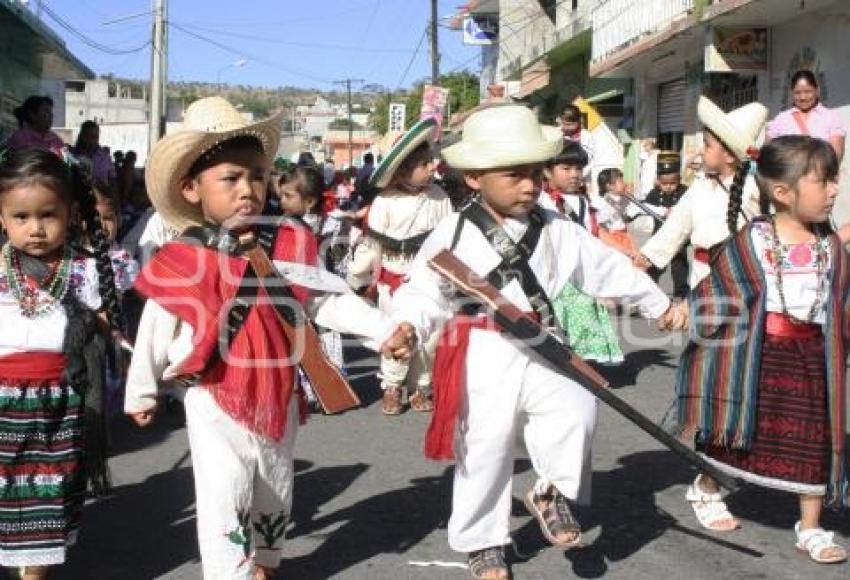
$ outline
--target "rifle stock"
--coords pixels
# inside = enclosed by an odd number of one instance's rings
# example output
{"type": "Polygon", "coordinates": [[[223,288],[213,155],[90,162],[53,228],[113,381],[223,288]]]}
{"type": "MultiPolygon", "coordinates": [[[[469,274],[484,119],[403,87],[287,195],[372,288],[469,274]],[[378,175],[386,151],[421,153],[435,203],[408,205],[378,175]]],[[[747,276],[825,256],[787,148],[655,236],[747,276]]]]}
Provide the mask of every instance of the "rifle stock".
{"type": "Polygon", "coordinates": [[[245,253],[261,284],[272,299],[274,310],[293,351],[302,354],[299,364],[307,376],[324,411],[329,414],[338,413],[361,405],[361,401],[336,366],[327,359],[316,329],[303,311],[297,312],[281,313],[282,308],[292,308],[296,305],[290,299],[285,306],[275,302],[274,288],[281,289],[281,283],[286,283],[263,250],[254,243],[245,248],[245,253]],[[267,279],[272,279],[277,282],[273,285],[267,285],[262,282],[267,279]]]}
{"type": "Polygon", "coordinates": [[[451,252],[445,249],[429,261],[430,267],[453,284],[461,292],[481,302],[491,313],[495,320],[505,332],[542,358],[555,370],[573,380],[693,466],[710,476],[726,488],[731,490],[738,489],[735,479],[722,472],[709,462],[627,403],[608,388],[609,382],[559,339],[508,300],[493,286],[470,269],[451,252]]]}

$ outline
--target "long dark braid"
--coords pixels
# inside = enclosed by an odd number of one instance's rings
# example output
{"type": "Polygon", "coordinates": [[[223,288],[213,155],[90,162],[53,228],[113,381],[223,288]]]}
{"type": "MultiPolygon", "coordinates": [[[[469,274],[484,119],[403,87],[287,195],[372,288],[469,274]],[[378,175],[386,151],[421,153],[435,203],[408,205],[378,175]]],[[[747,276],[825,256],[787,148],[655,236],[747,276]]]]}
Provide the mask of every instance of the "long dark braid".
{"type": "Polygon", "coordinates": [[[127,332],[115,282],[115,275],[109,252],[110,248],[110,242],[103,227],[96,209],[96,199],[91,181],[83,168],[78,165],[71,168],[75,197],[79,205],[80,216],[85,225],[85,231],[93,248],[99,282],[99,291],[109,324],[112,330],[122,333],[127,332]]]}
{"type": "Polygon", "coordinates": [[[746,178],[749,172],[751,162],[748,158],[740,164],[735,174],[729,190],[729,200],[727,210],[727,225],[731,236],[736,236],[738,229],[738,217],[741,211],[743,200],[743,189],[746,178]]]}

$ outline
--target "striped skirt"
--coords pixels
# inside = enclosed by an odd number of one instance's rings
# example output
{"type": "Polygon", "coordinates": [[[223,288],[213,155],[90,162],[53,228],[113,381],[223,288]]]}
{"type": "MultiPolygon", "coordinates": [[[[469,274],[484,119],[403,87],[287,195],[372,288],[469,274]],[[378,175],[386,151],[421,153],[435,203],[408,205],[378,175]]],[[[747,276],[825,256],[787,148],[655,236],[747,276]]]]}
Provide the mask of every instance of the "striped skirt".
{"type": "Polygon", "coordinates": [[[829,459],[831,442],[827,403],[824,337],[818,325],[812,325],[812,332],[805,336],[805,326],[798,330],[804,336],[792,337],[766,333],[762,351],[758,396],[756,431],[749,451],[735,451],[708,445],[706,452],[710,460],[723,470],[755,484],[800,494],[823,495],[829,474],[829,459]]]}
{"type": "Polygon", "coordinates": [[[83,464],[84,412],[82,398],[75,390],[60,382],[62,364],[56,359],[29,367],[43,372],[47,363],[60,372],[49,378],[9,376],[2,357],[0,361],[0,566],[27,566],[60,564],[65,561],[66,547],[78,527],[85,494],[83,464]]]}

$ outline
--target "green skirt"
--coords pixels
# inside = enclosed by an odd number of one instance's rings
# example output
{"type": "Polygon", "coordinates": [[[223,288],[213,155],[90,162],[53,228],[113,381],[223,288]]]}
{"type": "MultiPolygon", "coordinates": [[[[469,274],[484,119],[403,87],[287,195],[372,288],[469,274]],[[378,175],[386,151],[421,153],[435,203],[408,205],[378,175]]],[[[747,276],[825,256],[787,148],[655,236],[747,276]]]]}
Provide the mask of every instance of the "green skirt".
{"type": "Polygon", "coordinates": [[[553,306],[557,319],[569,338],[570,347],[582,358],[603,363],[618,363],[623,361],[624,357],[606,307],[598,302],[592,297],[583,293],[568,283],[553,302],[553,306]]]}

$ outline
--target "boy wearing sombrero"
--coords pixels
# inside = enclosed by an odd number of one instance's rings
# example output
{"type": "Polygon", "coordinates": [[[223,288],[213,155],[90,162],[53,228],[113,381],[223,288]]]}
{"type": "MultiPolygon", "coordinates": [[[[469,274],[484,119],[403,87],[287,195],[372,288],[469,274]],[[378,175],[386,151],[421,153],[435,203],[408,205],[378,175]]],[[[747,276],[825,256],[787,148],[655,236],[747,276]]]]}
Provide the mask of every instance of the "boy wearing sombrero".
{"type": "MultiPolygon", "coordinates": [[[[182,232],[178,239],[166,243],[143,269],[135,288],[148,298],[141,320],[127,384],[125,410],[142,427],[154,418],[158,384],[176,383],[187,386],[184,402],[195,481],[198,536],[205,579],[268,579],[280,561],[283,538],[292,503],[294,442],[304,403],[296,386],[295,356],[270,301],[241,299],[248,292],[261,296],[236,237],[254,232],[271,258],[292,263],[305,272],[316,264],[317,248],[313,233],[295,221],[261,221],[270,169],[279,142],[280,116],[249,125],[232,105],[219,96],[192,102],[186,112],[182,129],[165,137],[154,146],[145,173],[152,203],[169,228],[182,232]]],[[[323,297],[318,286],[309,286],[310,274],[299,280],[288,273],[290,298],[305,306],[322,326],[367,336],[377,341],[387,338],[392,327],[382,314],[351,293],[323,297]]]]}
{"type": "MultiPolygon", "coordinates": [[[[531,461],[541,480],[525,501],[550,543],[566,548],[579,544],[580,530],[567,501],[588,500],[591,444],[596,420],[596,401],[588,392],[535,358],[497,331],[486,315],[466,309],[457,317],[453,292],[427,265],[428,260],[447,248],[481,277],[500,280],[502,294],[524,311],[533,311],[547,327],[555,326],[550,302],[568,282],[590,295],[638,303],[647,316],[660,319],[662,326],[677,326],[667,296],[644,274],[631,267],[627,257],[606,246],[558,213],[541,209],[536,203],[541,186],[543,162],[559,153],[564,139],[557,128],[542,127],[529,109],[512,105],[481,110],[465,121],[462,140],[442,152],[448,164],[463,171],[466,183],[480,194],[480,199],[442,221],[424,244],[411,269],[408,281],[396,292],[392,313],[402,328],[425,340],[450,319],[434,364],[435,410],[425,443],[428,458],[456,459],[451,517],[448,525],[449,545],[455,550],[467,553],[473,578],[509,578],[503,547],[510,542],[511,489],[516,431],[522,430],[531,461]]],[[[388,349],[398,349],[403,342],[399,336],[383,345],[388,349]]]]}
{"type": "MultiPolygon", "coordinates": [[[[413,259],[424,241],[438,223],[452,212],[451,201],[443,190],[432,182],[435,167],[432,146],[438,126],[433,118],[420,120],[397,142],[371,175],[369,186],[381,190],[368,211],[366,235],[356,249],[348,271],[348,281],[355,289],[367,285],[377,276],[378,304],[383,311],[389,311],[393,294],[403,281],[413,259]]],[[[413,410],[426,412],[432,410],[431,393],[431,370],[437,337],[416,350],[409,363],[386,358],[382,359],[381,366],[383,396],[382,410],[385,415],[398,415],[402,409],[403,389],[408,388],[410,406],[413,410]]]]}

